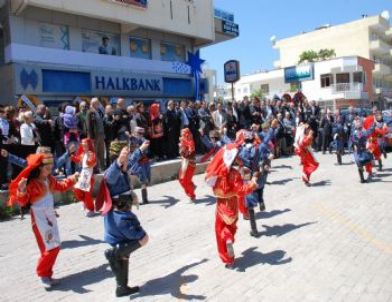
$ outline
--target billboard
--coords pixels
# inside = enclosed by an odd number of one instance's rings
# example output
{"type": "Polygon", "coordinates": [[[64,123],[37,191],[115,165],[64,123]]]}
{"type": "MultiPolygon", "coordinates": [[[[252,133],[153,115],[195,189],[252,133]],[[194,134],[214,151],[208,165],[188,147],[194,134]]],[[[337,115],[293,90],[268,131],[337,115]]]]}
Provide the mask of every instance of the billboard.
{"type": "Polygon", "coordinates": [[[308,65],[294,66],[285,68],[284,71],[284,75],[285,83],[300,82],[300,81],[313,80],[314,76],[313,67],[313,65],[309,64],[308,65]]]}

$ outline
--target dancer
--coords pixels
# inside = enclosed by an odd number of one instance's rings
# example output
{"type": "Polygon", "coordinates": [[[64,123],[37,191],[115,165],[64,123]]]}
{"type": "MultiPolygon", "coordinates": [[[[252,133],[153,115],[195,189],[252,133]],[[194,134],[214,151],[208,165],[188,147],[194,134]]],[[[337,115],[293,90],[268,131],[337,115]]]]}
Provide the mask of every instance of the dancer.
{"type": "Polygon", "coordinates": [[[258,184],[258,190],[257,188],[259,207],[259,211],[265,211],[264,190],[267,180],[268,175],[271,168],[271,160],[275,157],[273,152],[274,148],[272,142],[275,138],[277,133],[277,129],[279,125],[279,121],[275,118],[271,123],[271,124],[265,122],[262,126],[262,131],[258,135],[261,141],[259,145],[259,169],[261,173],[258,184]]]}
{"type": "Polygon", "coordinates": [[[381,157],[382,153],[382,142],[385,136],[389,130],[387,126],[383,121],[382,113],[377,110],[374,116],[370,116],[366,118],[364,123],[367,130],[369,124],[375,123],[375,128],[372,134],[368,139],[368,147],[369,151],[373,154],[374,160],[378,161],[378,171],[382,171],[382,161],[381,157]]]}
{"type": "MultiPolygon", "coordinates": [[[[130,167],[131,174],[137,176],[141,184],[142,204],[148,204],[149,202],[148,200],[147,187],[151,180],[151,169],[150,160],[148,156],[148,148],[142,151],[143,152],[139,160],[130,167]]],[[[145,130],[141,127],[136,127],[134,132],[130,139],[131,152],[136,148],[140,147],[144,142],[149,142],[144,137],[145,130]]]]}
{"type": "Polygon", "coordinates": [[[313,172],[318,168],[319,164],[314,157],[313,152],[312,154],[311,148],[313,137],[313,132],[310,128],[308,124],[302,122],[298,127],[296,132],[295,143],[295,153],[300,157],[301,161],[301,165],[303,166],[303,170],[302,179],[306,186],[310,186],[310,177],[313,172]]]}
{"type": "Polygon", "coordinates": [[[236,224],[238,219],[239,198],[245,196],[253,191],[257,185],[257,179],[254,175],[249,183],[245,184],[238,170],[232,167],[235,161],[238,163],[238,154],[239,150],[236,144],[229,144],[221,148],[211,161],[206,170],[206,183],[213,188],[213,193],[217,199],[217,206],[215,226],[215,230],[218,250],[221,259],[225,264],[225,268],[234,269],[234,252],[233,248],[234,238],[237,228],[236,224]]]}
{"type": "Polygon", "coordinates": [[[104,214],[104,239],[112,247],[104,252],[105,256],[108,261],[116,280],[116,286],[115,295],[118,297],[131,295],[140,291],[138,286],[132,287],[128,287],[129,258],[130,254],[148,243],[148,236],[141,226],[137,217],[132,211],[132,205],[138,205],[137,197],[131,189],[128,172],[129,168],[137,162],[142,157],[143,153],[148,147],[148,142],[145,142],[136,150],[131,155],[129,147],[124,147],[121,151],[119,156],[106,171],[100,187],[100,192],[97,198],[97,208],[103,208],[102,216],[104,214]]]}
{"type": "MultiPolygon", "coordinates": [[[[259,150],[258,146],[260,142],[259,140],[255,140],[255,136],[253,132],[244,130],[240,130],[237,134],[236,144],[240,147],[239,156],[242,163],[240,171],[244,180],[249,181],[252,177],[254,175],[258,176],[259,172],[259,165],[260,157],[259,150]]],[[[243,213],[245,219],[250,221],[251,230],[250,235],[254,237],[258,237],[258,232],[256,223],[254,207],[256,207],[259,201],[259,193],[258,187],[256,190],[245,196],[245,201],[240,197],[240,205],[239,209],[241,213],[243,213]],[[242,204],[244,204],[245,210],[242,205],[242,204]]]]}
{"type": "MultiPolygon", "coordinates": [[[[354,158],[357,165],[361,184],[371,180],[372,174],[372,164],[373,156],[371,152],[366,148],[368,138],[372,136],[374,132],[376,126],[374,122],[365,128],[363,126],[363,122],[358,116],[354,121],[354,128],[353,134],[351,140],[353,145],[354,151],[354,158]],[[364,174],[364,166],[368,175],[367,179],[365,181],[364,174]]],[[[372,122],[370,118],[367,123],[372,122]]]]}
{"type": "Polygon", "coordinates": [[[21,207],[31,205],[31,211],[32,227],[41,255],[37,265],[36,272],[45,288],[49,288],[59,283],[58,281],[52,278],[53,272],[53,267],[60,249],[60,239],[55,210],[54,209],[54,200],[53,193],[66,191],[72,188],[78,177],[77,173],[70,177],[62,181],[58,181],[51,175],[53,168],[53,154],[33,154],[27,157],[27,167],[10,183],[10,194],[9,205],[11,206],[18,202],[21,207]]]}
{"type": "Polygon", "coordinates": [[[195,153],[195,145],[192,134],[188,127],[181,130],[181,135],[179,145],[179,151],[181,158],[181,164],[179,172],[179,181],[184,190],[186,194],[190,199],[191,203],[195,201],[195,189],[196,187],[192,180],[196,168],[195,153]]]}
{"type": "Polygon", "coordinates": [[[92,140],[88,138],[82,140],[78,148],[76,155],[71,157],[71,160],[75,163],[80,165],[81,169],[80,176],[78,181],[75,185],[73,190],[76,198],[84,203],[84,208],[86,217],[93,217],[95,213],[94,211],[93,192],[95,182],[93,170],[96,165],[96,157],[92,140]]]}
{"type": "Polygon", "coordinates": [[[342,165],[342,157],[344,154],[344,145],[346,140],[345,137],[345,128],[343,116],[340,113],[335,116],[334,139],[336,147],[336,151],[337,161],[338,165],[342,165]]]}

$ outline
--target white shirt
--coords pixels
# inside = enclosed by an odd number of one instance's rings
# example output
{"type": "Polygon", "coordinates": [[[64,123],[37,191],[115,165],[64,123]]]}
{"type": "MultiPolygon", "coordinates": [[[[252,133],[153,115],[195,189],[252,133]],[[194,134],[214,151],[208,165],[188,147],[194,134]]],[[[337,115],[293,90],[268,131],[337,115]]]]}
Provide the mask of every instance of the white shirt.
{"type": "Polygon", "coordinates": [[[35,124],[31,123],[30,125],[26,123],[24,123],[20,126],[21,144],[24,145],[35,145],[34,134],[34,132],[33,132],[36,127],[35,124]]]}

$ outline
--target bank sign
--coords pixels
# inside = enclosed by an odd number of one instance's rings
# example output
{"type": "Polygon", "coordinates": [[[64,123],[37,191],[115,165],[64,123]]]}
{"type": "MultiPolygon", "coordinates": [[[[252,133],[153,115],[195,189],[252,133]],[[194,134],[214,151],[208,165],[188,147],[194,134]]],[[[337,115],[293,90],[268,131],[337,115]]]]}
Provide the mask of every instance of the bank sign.
{"type": "Polygon", "coordinates": [[[224,79],[226,83],[233,83],[239,80],[240,78],[240,66],[239,61],[235,60],[230,60],[224,63],[224,79]]]}
{"type": "Polygon", "coordinates": [[[91,76],[93,93],[100,95],[104,93],[111,95],[121,95],[144,96],[157,96],[162,95],[163,91],[163,81],[162,77],[158,76],[151,76],[137,75],[122,73],[114,74],[92,73],[91,76]]]}
{"type": "Polygon", "coordinates": [[[222,23],[222,29],[223,33],[225,33],[236,37],[239,36],[239,28],[238,24],[234,23],[235,22],[227,21],[223,20],[222,23]]]}
{"type": "Polygon", "coordinates": [[[288,67],[284,69],[284,75],[285,83],[300,82],[300,81],[313,80],[314,76],[313,69],[313,65],[305,65],[301,66],[298,66],[288,67]]]}

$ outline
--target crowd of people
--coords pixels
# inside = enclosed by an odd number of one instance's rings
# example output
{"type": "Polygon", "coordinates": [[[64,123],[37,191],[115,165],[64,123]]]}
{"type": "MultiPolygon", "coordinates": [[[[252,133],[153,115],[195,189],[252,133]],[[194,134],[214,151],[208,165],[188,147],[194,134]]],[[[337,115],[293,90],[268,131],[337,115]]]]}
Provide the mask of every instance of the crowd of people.
{"type": "MultiPolygon", "coordinates": [[[[70,151],[75,152],[77,146],[83,138],[93,139],[97,162],[94,172],[98,173],[104,171],[121,148],[131,142],[134,136],[142,136],[151,142],[148,157],[157,161],[177,158],[179,154],[179,139],[181,129],[189,128],[195,140],[196,155],[208,153],[211,139],[222,139],[228,141],[233,141],[238,130],[247,128],[257,132],[274,118],[278,119],[277,133],[274,139],[274,156],[291,155],[294,151],[293,146],[296,128],[302,122],[307,122],[313,130],[314,136],[313,147],[315,151],[331,152],[333,147],[340,147],[342,143],[351,150],[351,142],[349,138],[352,133],[355,115],[354,108],[350,107],[347,115],[343,115],[337,110],[334,114],[329,110],[323,110],[313,101],[308,102],[300,91],[293,98],[288,94],[268,100],[261,100],[256,97],[250,99],[246,97],[241,101],[224,103],[220,102],[188,101],[168,101],[167,108],[161,108],[159,103],[152,103],[148,109],[142,101],[126,107],[125,99],[119,98],[115,103],[104,106],[96,97],[88,103],[84,101],[73,104],[64,104],[58,107],[58,116],[52,117],[48,108],[44,105],[38,105],[33,112],[30,108],[16,108],[12,106],[0,106],[0,124],[1,148],[22,158],[35,152],[37,146],[49,146],[56,159],[70,151]]],[[[19,166],[8,162],[5,151],[0,159],[0,189],[7,189],[7,183],[21,171],[19,166]]],[[[56,168],[56,172],[61,174],[70,169],[70,164],[66,162],[56,168]]]]}

